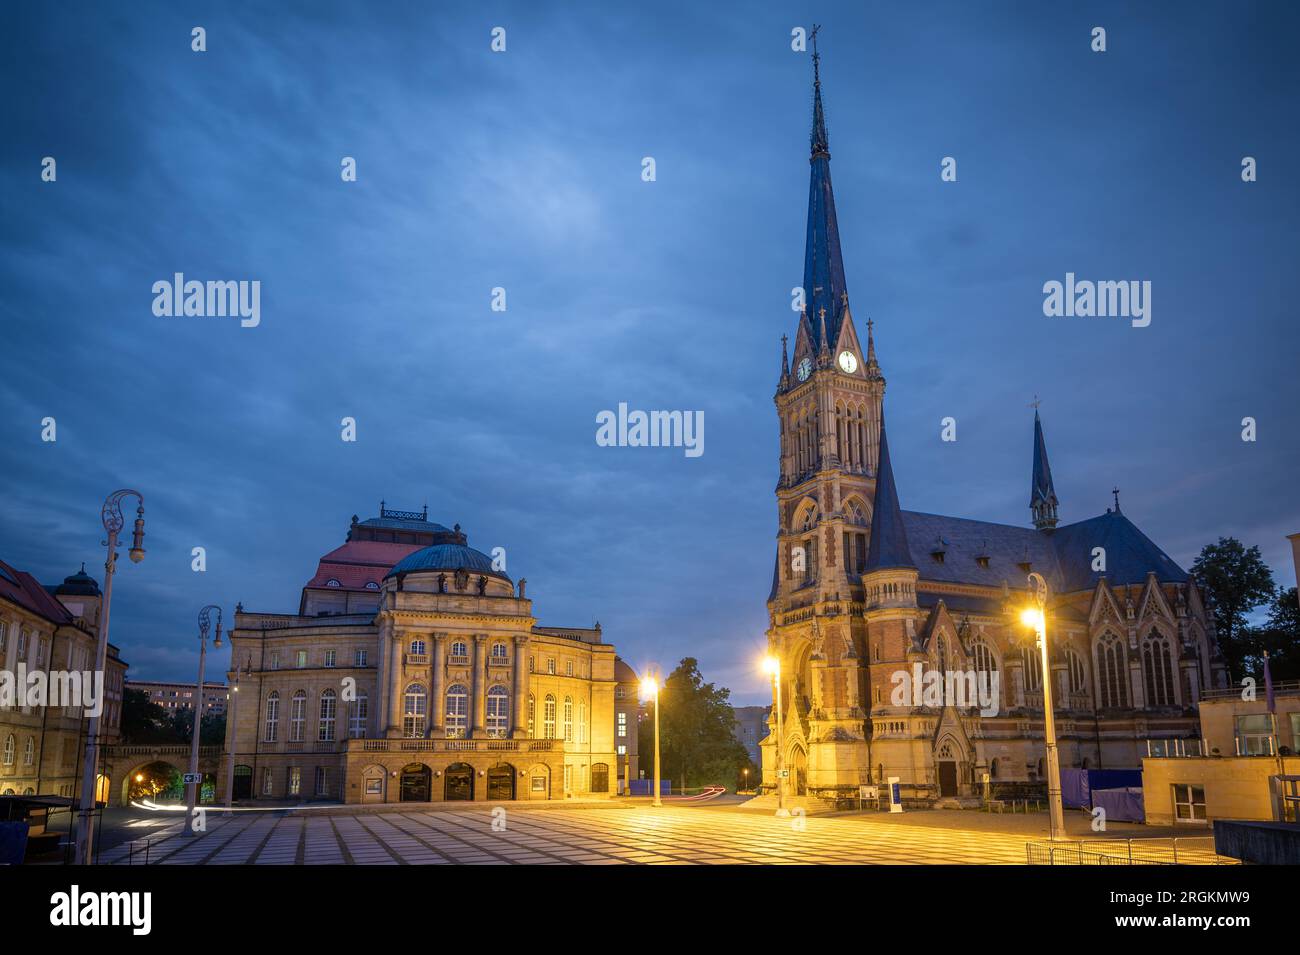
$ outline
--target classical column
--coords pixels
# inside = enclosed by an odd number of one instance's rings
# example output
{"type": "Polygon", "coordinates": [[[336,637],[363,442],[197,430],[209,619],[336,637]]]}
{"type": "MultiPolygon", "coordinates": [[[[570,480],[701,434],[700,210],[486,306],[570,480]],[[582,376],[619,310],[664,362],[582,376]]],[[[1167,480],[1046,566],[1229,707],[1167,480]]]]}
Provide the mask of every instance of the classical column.
{"type": "Polygon", "coordinates": [[[388,728],[386,734],[390,738],[403,736],[403,697],[401,677],[403,667],[402,650],[403,636],[395,628],[391,630],[386,652],[388,656],[388,728]]]}
{"type": "Polygon", "coordinates": [[[447,634],[437,633],[433,634],[434,648],[432,668],[431,707],[432,729],[430,734],[432,738],[443,738],[445,734],[446,654],[445,642],[447,634]]]}
{"type": "Polygon", "coordinates": [[[486,699],[486,668],[487,634],[475,634],[473,639],[475,646],[474,678],[473,717],[473,736],[477,737],[486,736],[485,721],[486,699]]]}
{"type": "Polygon", "coordinates": [[[521,634],[514,637],[513,673],[514,681],[514,701],[511,714],[511,738],[524,738],[528,736],[527,717],[527,698],[528,676],[527,658],[529,637],[521,634]]]}

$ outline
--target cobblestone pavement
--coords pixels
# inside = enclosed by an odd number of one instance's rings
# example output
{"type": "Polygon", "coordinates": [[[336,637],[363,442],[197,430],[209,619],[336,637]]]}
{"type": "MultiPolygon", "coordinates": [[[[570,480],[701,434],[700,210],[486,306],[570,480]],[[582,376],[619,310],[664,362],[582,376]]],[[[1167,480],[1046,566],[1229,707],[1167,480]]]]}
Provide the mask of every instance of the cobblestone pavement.
{"type": "MultiPolygon", "coordinates": [[[[818,817],[779,819],[765,813],[694,807],[646,807],[613,805],[546,809],[505,807],[495,818],[493,807],[325,814],[240,812],[229,816],[209,811],[206,832],[190,839],[182,836],[180,819],[158,827],[156,818],[147,820],[148,864],[679,864],[882,864],[982,863],[1025,864],[1027,834],[965,825],[960,813],[935,814],[933,823],[915,815],[904,824],[885,816],[818,817]]],[[[140,864],[146,860],[143,839],[103,852],[101,863],[140,864]]],[[[1189,852],[1185,861],[1213,861],[1198,859],[1189,852]]]]}

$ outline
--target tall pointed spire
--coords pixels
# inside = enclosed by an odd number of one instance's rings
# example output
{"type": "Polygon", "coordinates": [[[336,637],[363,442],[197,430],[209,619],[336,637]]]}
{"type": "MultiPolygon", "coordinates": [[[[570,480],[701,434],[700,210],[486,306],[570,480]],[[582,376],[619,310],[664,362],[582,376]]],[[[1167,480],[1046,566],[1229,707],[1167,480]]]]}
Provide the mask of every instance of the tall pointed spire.
{"type": "Polygon", "coordinates": [[[880,370],[876,355],[873,334],[873,322],[871,318],[867,319],[867,349],[866,372],[869,378],[877,379],[881,377],[880,370]]]}
{"type": "Polygon", "coordinates": [[[1035,403],[1033,463],[1030,506],[1035,528],[1041,530],[1049,530],[1055,527],[1058,522],[1057,513],[1058,500],[1055,493],[1041,422],[1037,408],[1038,402],[1036,398],[1035,403]]]}
{"type": "MultiPolygon", "coordinates": [[[[834,348],[841,323],[846,287],[829,165],[830,158],[821,93],[819,57],[816,47],[817,26],[813,30],[814,95],[810,161],[811,167],[806,242],[804,282],[805,301],[812,316],[817,316],[824,307],[827,314],[827,329],[832,338],[826,343],[828,348],[834,348]]],[[[819,337],[812,344],[819,349],[825,336],[814,330],[819,337]]]]}
{"type": "Polygon", "coordinates": [[[889,569],[915,568],[911,555],[892,470],[882,410],[879,440],[879,465],[877,475],[868,553],[864,572],[889,569]]]}

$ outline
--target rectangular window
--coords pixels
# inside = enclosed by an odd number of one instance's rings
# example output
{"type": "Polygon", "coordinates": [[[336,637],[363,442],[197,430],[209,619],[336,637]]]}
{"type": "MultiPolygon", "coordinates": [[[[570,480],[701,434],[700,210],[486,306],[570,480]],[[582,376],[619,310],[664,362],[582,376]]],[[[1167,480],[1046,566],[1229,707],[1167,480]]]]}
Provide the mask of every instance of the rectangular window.
{"type": "Polygon", "coordinates": [[[331,649],[326,651],[324,657],[324,666],[328,668],[333,668],[336,664],[336,651],[331,649]]]}
{"type": "Polygon", "coordinates": [[[349,734],[350,738],[359,739],[366,738],[368,719],[368,696],[363,694],[350,704],[349,734]]]}
{"type": "Polygon", "coordinates": [[[318,731],[318,742],[331,742],[335,740],[336,711],[337,701],[332,691],[327,691],[326,695],[322,696],[320,703],[318,731]]]}
{"type": "Polygon", "coordinates": [[[357,649],[354,653],[354,666],[359,667],[366,667],[368,664],[368,653],[366,649],[357,649]]]}
{"type": "Polygon", "coordinates": [[[617,748],[617,754],[620,756],[627,756],[627,747],[623,744],[619,744],[617,748]]]}
{"type": "Polygon", "coordinates": [[[1266,756],[1273,755],[1272,735],[1272,722],[1269,714],[1257,714],[1236,717],[1235,724],[1236,753],[1242,756],[1266,756]]]}
{"type": "Polygon", "coordinates": [[[300,767],[290,767],[288,773],[288,795],[293,796],[297,796],[301,794],[301,771],[300,767]]]}
{"type": "Polygon", "coordinates": [[[279,670],[279,651],[273,651],[271,655],[270,664],[270,670],[279,670]]]}
{"type": "Polygon", "coordinates": [[[570,677],[574,676],[574,667],[573,662],[574,661],[570,660],[566,662],[566,675],[570,677]]]}
{"type": "Polygon", "coordinates": [[[618,718],[618,730],[617,735],[621,738],[626,738],[627,734],[627,716],[626,712],[620,712],[617,714],[618,718]]]}
{"type": "Polygon", "coordinates": [[[298,650],[296,653],[296,664],[297,668],[307,668],[307,660],[308,654],[306,650],[298,650]]]}
{"type": "Polygon", "coordinates": [[[318,797],[327,797],[329,794],[329,788],[328,769],[325,767],[317,767],[315,775],[315,789],[314,794],[318,797]]]}
{"type": "Polygon", "coordinates": [[[273,772],[271,767],[263,767],[262,796],[269,796],[273,795],[273,772]]]}
{"type": "Polygon", "coordinates": [[[1202,786],[1198,786],[1187,784],[1174,784],[1173,789],[1173,798],[1175,810],[1175,822],[1203,822],[1207,820],[1204,790],[1202,786]]]}
{"type": "Polygon", "coordinates": [[[383,778],[372,778],[365,780],[365,791],[367,795],[382,795],[383,789],[383,778]]]}
{"type": "Polygon", "coordinates": [[[548,658],[548,674],[552,675],[556,675],[556,662],[554,658],[548,658]]]}

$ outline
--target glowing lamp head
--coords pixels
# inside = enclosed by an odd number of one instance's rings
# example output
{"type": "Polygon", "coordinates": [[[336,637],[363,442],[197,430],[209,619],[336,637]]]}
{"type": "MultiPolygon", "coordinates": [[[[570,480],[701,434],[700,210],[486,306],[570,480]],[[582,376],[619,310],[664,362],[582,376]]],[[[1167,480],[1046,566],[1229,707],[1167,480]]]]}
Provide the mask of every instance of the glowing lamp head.
{"type": "Polygon", "coordinates": [[[657,680],[653,677],[646,677],[641,682],[641,694],[643,698],[647,698],[657,697],[659,687],[657,680]]]}
{"type": "Polygon", "coordinates": [[[762,664],[763,672],[770,676],[776,677],[780,672],[780,661],[776,656],[769,655],[763,658],[762,664]]]}
{"type": "Polygon", "coordinates": [[[129,557],[132,562],[139,563],[144,559],[145,551],[143,547],[144,528],[143,509],[142,505],[138,508],[134,528],[132,546],[129,551],[129,557]]]}
{"type": "Polygon", "coordinates": [[[1043,628],[1044,618],[1041,610],[1034,608],[1026,608],[1021,611],[1020,618],[1023,625],[1037,631],[1043,628]]]}

